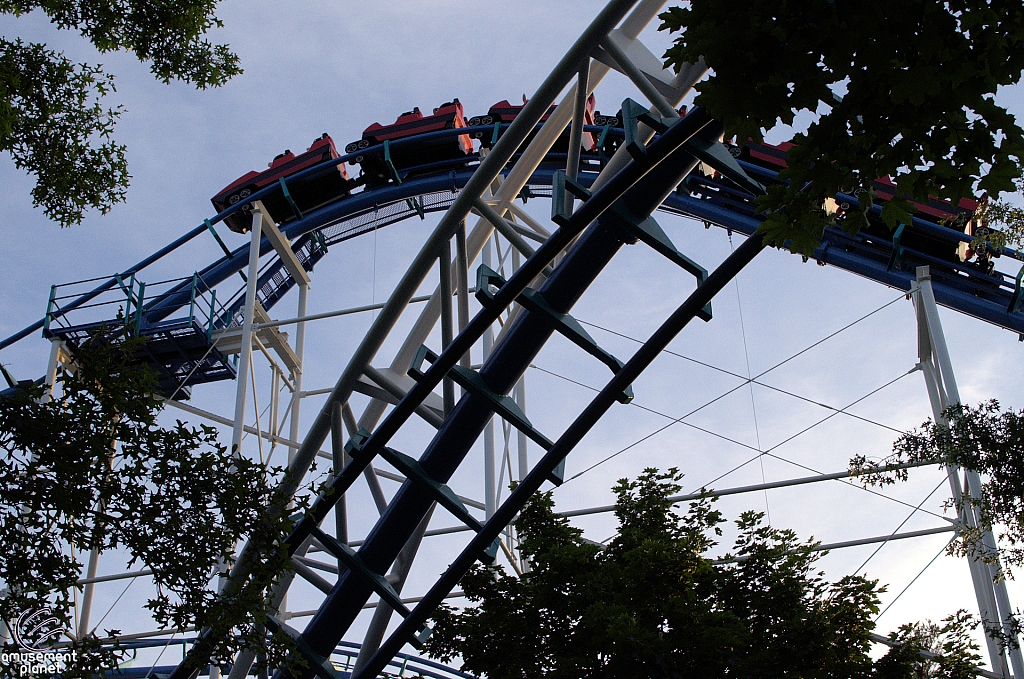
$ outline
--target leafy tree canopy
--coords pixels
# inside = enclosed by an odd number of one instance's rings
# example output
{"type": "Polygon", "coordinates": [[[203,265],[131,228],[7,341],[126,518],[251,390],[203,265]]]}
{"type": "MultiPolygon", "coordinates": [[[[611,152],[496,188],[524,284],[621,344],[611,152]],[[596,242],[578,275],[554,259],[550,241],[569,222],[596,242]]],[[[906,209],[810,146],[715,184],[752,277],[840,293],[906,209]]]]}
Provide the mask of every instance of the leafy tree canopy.
{"type": "MultiPolygon", "coordinates": [[[[996,555],[979,552],[982,531],[997,530],[1000,538],[1010,548],[1003,551],[1002,555],[1010,566],[1024,566],[1024,411],[1003,410],[995,399],[973,407],[956,404],[943,412],[948,424],[927,421],[918,429],[900,437],[893,446],[893,454],[885,461],[892,464],[936,460],[946,464],[979,472],[983,478],[980,497],[970,495],[969,488],[960,500],[954,503],[958,512],[972,511],[980,520],[976,526],[967,525],[962,527],[951,547],[955,552],[975,558],[987,559],[996,555]]],[[[898,471],[869,473],[862,476],[864,483],[884,485],[907,479],[906,469],[898,471]]],[[[851,460],[851,468],[858,471],[872,464],[862,457],[851,460]]]]}
{"type": "Polygon", "coordinates": [[[816,114],[808,130],[794,137],[797,146],[789,152],[788,167],[781,175],[789,184],[772,186],[758,204],[769,215],[762,229],[778,246],[789,239],[793,250],[809,254],[819,243],[824,227],[835,222],[823,208],[824,200],[838,193],[862,189],[861,209],[843,217],[842,227],[853,233],[864,227],[873,196],[871,185],[875,178],[888,175],[897,183],[899,196],[884,205],[881,216],[891,229],[910,220],[912,208],[905,195],[923,201],[930,194],[954,201],[977,192],[1007,193],[1022,176],[1024,133],[1012,114],[993,100],[999,88],[1019,83],[1024,69],[1024,8],[1018,0],[960,0],[938,3],[927,0],[752,0],[739,5],[710,0],[691,0],[688,7],[675,7],[662,14],[662,29],[679,34],[665,56],[669,66],[695,62],[702,56],[714,75],[697,86],[697,101],[741,140],[760,139],[778,123],[792,124],[800,112],[816,114]]]}
{"type": "MultiPolygon", "coordinates": [[[[87,208],[107,213],[115,203],[124,201],[129,179],[124,147],[113,140],[112,133],[122,107],[106,108],[101,100],[114,89],[114,77],[98,65],[76,64],[44,45],[0,38],[0,151],[9,152],[18,168],[34,174],[37,180],[32,192],[34,204],[63,227],[81,223],[87,208]]],[[[222,25],[214,14],[218,0],[168,0],[111,2],[106,0],[0,0],[0,13],[18,16],[37,10],[45,13],[57,28],[77,31],[103,53],[119,50],[133,52],[141,61],[149,63],[154,76],[164,83],[176,78],[202,89],[219,86],[241,72],[237,56],[225,45],[214,45],[203,37],[210,29],[222,25]]]]}
{"type": "MultiPolygon", "coordinates": [[[[151,395],[157,386],[153,372],[130,359],[140,340],[132,339],[122,344],[97,343],[76,355],[76,372],[63,375],[57,398],[42,403],[42,390],[27,383],[0,398],[0,545],[0,617],[9,621],[24,612],[50,606],[66,629],[73,630],[74,592],[83,573],[82,558],[91,551],[126,550],[131,562],[152,570],[158,593],[147,604],[160,626],[211,628],[219,641],[213,661],[225,664],[243,647],[255,647],[266,653],[264,633],[254,625],[267,613],[266,588],[287,571],[288,558],[279,541],[290,527],[286,518],[272,520],[264,508],[276,499],[267,482],[268,471],[261,464],[228,453],[209,426],[196,429],[179,422],[167,429],[156,423],[159,404],[151,395]],[[243,536],[248,536],[258,556],[253,582],[227,597],[217,597],[211,584],[214,574],[233,563],[236,542],[243,536]]],[[[64,676],[89,676],[114,667],[117,649],[102,648],[96,635],[79,630],[80,663],[64,676]]],[[[276,643],[269,649],[271,660],[287,651],[276,643]]]]}
{"type": "Polygon", "coordinates": [[[635,480],[621,480],[615,488],[619,532],[605,547],[584,540],[582,532],[554,513],[551,494],[538,495],[525,507],[516,523],[529,569],[520,579],[495,566],[477,566],[460,583],[472,605],[460,611],[443,607],[435,617],[434,632],[426,644],[429,652],[447,662],[460,655],[464,669],[494,679],[526,678],[631,677],[867,677],[911,679],[918,676],[967,677],[977,659],[976,648],[959,624],[935,629],[930,637],[917,627],[908,627],[891,636],[896,647],[877,662],[869,657],[870,636],[878,609],[877,582],[853,575],[830,583],[815,567],[814,542],[800,542],[794,532],[763,525],[761,514],[746,512],[737,521],[739,533],[731,553],[719,561],[709,557],[723,519],[707,500],[694,502],[684,516],[673,511],[669,496],[679,491],[679,473],[648,469],[635,480]],[[943,647],[943,674],[914,674],[929,669],[917,651],[935,645],[943,647]]]}

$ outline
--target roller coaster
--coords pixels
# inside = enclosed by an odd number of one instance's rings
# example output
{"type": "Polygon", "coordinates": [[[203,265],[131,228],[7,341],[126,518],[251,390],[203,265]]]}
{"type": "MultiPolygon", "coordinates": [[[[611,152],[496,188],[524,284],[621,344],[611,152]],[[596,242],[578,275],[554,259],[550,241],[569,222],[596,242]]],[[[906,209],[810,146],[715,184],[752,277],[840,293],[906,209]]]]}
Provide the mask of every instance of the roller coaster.
{"type": "MultiPolygon", "coordinates": [[[[533,95],[519,107],[504,101],[467,121],[457,98],[425,116],[417,110],[401,115],[393,126],[372,125],[340,155],[326,133],[301,154],[282,153],[265,172],[245,175],[212,198],[219,212],[152,255],[108,278],[53,285],[43,318],[0,343],[0,350],[39,332],[53,344],[45,384],[95,332],[146,338],[137,358],[156,369],[166,404],[232,428],[232,447],[241,455],[246,434],[290,449],[285,494],[295,494],[318,456],[331,460],[330,484],[286,538],[295,571],[271,596],[282,613],[261,622],[294,637],[309,667],[304,678],[373,677],[415,671],[423,676],[469,676],[403,652],[429,635],[428,619],[474,562],[503,559],[518,569],[510,523],[527,500],[547,484],[562,484],[568,455],[616,403],[629,403],[636,379],[694,319],[713,323],[713,299],[764,248],[755,198],[780,178],[761,150],[728,144],[725,130],[701,108],[678,108],[706,69],[700,64],[670,74],[637,38],[660,9],[661,2],[612,0],[578,38],[533,95]],[[305,323],[345,312],[307,315],[307,294],[314,268],[334,247],[369,232],[432,213],[443,213],[350,358],[306,432],[301,427],[305,323]],[[676,266],[693,291],[630,356],[617,357],[601,346],[569,312],[626,244],[648,248],[676,266]],[[538,352],[556,335],[608,368],[611,376],[559,435],[541,432],[527,416],[521,378],[538,352]],[[659,210],[746,237],[712,272],[679,250],[652,215],[659,210]],[[461,548],[420,597],[402,598],[415,558],[435,511],[450,514],[458,525],[442,532],[464,537],[461,548]],[[206,233],[216,238],[224,255],[203,268],[172,280],[145,282],[145,269],[206,233]],[[520,434],[522,462],[517,487],[500,501],[494,444],[495,421],[520,434]],[[246,419],[250,366],[260,353],[270,362],[275,378],[268,429],[246,419]],[[593,91],[612,69],[628,77],[648,105],[627,99],[616,116],[595,115],[593,91]],[[360,478],[368,483],[380,517],[362,540],[350,540],[344,500],[360,478]],[[195,387],[235,379],[235,416],[219,417],[187,403],[195,387]],[[484,446],[484,502],[459,495],[450,484],[477,445],[484,446]],[[304,629],[292,628],[285,601],[296,578],[323,594],[304,629]],[[521,206],[534,197],[551,201],[551,225],[545,226],[521,206]],[[415,453],[392,447],[425,422],[428,441],[415,453]],[[366,605],[376,608],[361,645],[346,638],[366,605]],[[298,297],[295,317],[276,320],[269,314],[295,288],[298,297]],[[231,251],[217,232],[218,224],[248,236],[248,243],[231,251]],[[379,489],[381,476],[402,484],[389,500],[379,489]],[[440,273],[432,294],[416,297],[432,270],[440,273]],[[369,400],[358,418],[351,404],[356,392],[369,400]],[[542,452],[530,465],[524,459],[527,440],[542,452]],[[277,402],[282,383],[292,396],[285,409],[277,402]],[[381,368],[381,349],[389,338],[390,364],[381,368]],[[296,325],[294,341],[279,329],[296,325]],[[426,302],[416,316],[412,302],[426,302]]],[[[944,220],[925,210],[895,231],[873,227],[851,236],[839,226],[827,230],[812,259],[905,293],[914,299],[921,338],[919,357],[936,418],[958,395],[936,310],[937,304],[1024,336],[1022,275],[964,257],[974,208],[946,205],[938,214],[965,214],[963,220],[944,220]]],[[[1009,596],[993,577],[995,566],[978,562],[970,567],[982,618],[1009,631],[1009,596]]],[[[1021,653],[989,642],[990,676],[1024,676],[1021,653]]],[[[208,631],[174,641],[200,666],[209,660],[208,631]]],[[[120,639],[142,647],[170,643],[179,630],[157,630],[120,639]]],[[[949,470],[951,494],[979,493],[978,476],[949,470]]],[[[94,559],[82,583],[87,601],[97,583],[141,574],[97,577],[94,559]]],[[[254,656],[243,652],[229,669],[231,679],[253,673],[254,656]]],[[[225,585],[245,581],[246,547],[225,585]]],[[[1023,254],[1004,247],[990,257],[1024,262],[1023,254]]],[[[838,194],[840,210],[858,207],[858,195],[838,194]]],[[[186,679],[180,665],[155,668],[161,675],[186,679]]],[[[966,512],[959,520],[977,526],[978,517],[966,512]]]]}

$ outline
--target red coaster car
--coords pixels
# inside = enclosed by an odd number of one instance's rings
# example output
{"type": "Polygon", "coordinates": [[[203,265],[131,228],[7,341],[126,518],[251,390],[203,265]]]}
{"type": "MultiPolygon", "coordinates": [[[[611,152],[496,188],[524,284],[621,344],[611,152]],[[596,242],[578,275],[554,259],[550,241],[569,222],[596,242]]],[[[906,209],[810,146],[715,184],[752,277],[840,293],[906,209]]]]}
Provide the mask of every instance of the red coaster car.
{"type": "MultiPolygon", "coordinates": [[[[297,180],[285,182],[288,195],[281,189],[280,180],[327,160],[339,157],[332,138],[326,132],[303,153],[296,156],[289,149],[275,157],[264,172],[250,171],[227,186],[211,199],[215,209],[219,212],[245,199],[253,193],[275,183],[279,187],[261,200],[277,224],[297,218],[296,207],[300,214],[347,195],[355,184],[349,178],[344,163],[328,167],[297,180]]],[[[246,206],[223,220],[233,232],[246,233],[251,227],[252,218],[250,206],[246,206]]]]}
{"type": "MultiPolygon", "coordinates": [[[[978,209],[980,201],[970,198],[961,198],[957,205],[930,196],[927,204],[915,200],[911,202],[918,212],[930,221],[939,222],[962,230],[963,223],[971,218],[978,209]]],[[[886,201],[895,197],[897,188],[890,178],[888,176],[875,180],[873,187],[879,200],[886,201]]]]}
{"type": "MultiPolygon", "coordinates": [[[[485,116],[476,116],[470,119],[470,126],[501,124],[510,124],[518,115],[525,105],[513,105],[507,99],[492,105],[485,116]]],[[[595,125],[594,118],[595,98],[592,93],[588,98],[584,115],[585,125],[595,125]]],[[[568,149],[569,133],[567,128],[551,148],[552,152],[566,153],[568,149]]],[[[483,147],[490,148],[496,143],[496,137],[492,131],[474,133],[474,137],[480,140],[483,147]]],[[[584,132],[581,145],[584,151],[596,151],[596,138],[590,133],[584,132]]],[[[557,106],[553,104],[541,119],[541,123],[546,122],[557,106]]],[[[526,138],[525,145],[531,141],[535,132],[526,138]]]]}
{"type": "Polygon", "coordinates": [[[759,144],[750,140],[740,151],[739,158],[768,169],[778,171],[788,167],[787,159],[789,150],[795,145],[789,141],[777,145],[765,144],[759,144]]]}
{"type": "MultiPolygon", "coordinates": [[[[928,221],[935,222],[971,235],[976,225],[973,218],[981,202],[971,198],[961,198],[957,205],[931,196],[927,203],[914,200],[909,201],[917,215],[928,221]]],[[[732,147],[731,151],[741,159],[777,172],[787,167],[788,152],[795,144],[788,142],[774,145],[750,141],[740,149],[732,147]]],[[[974,255],[965,245],[959,246],[911,231],[902,236],[901,245],[950,261],[966,261],[974,255]]],[[[877,195],[877,202],[887,202],[896,196],[897,188],[894,182],[887,176],[876,179],[873,183],[873,188],[877,195]]],[[[864,232],[878,237],[891,238],[893,234],[884,223],[872,220],[864,232]]],[[[843,203],[837,206],[843,211],[851,209],[849,204],[843,203]]]]}
{"type": "MultiPolygon", "coordinates": [[[[461,158],[473,152],[473,146],[468,134],[439,139],[427,140],[402,148],[389,149],[391,168],[382,150],[357,156],[353,161],[360,165],[368,185],[379,185],[396,178],[391,169],[398,170],[441,161],[461,158]]],[[[462,105],[457,98],[434,109],[432,115],[424,116],[418,108],[400,115],[394,124],[386,126],[375,123],[365,129],[361,139],[346,146],[346,153],[350,154],[389,141],[394,141],[416,135],[448,129],[455,129],[467,127],[462,105]]]]}

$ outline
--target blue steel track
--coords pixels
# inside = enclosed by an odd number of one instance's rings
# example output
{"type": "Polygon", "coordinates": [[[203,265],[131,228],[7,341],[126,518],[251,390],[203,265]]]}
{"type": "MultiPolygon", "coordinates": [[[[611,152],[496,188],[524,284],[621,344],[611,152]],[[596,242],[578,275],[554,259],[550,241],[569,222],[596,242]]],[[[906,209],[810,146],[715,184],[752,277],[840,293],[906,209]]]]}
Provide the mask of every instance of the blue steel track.
{"type": "MultiPolygon", "coordinates": [[[[861,234],[852,237],[839,229],[828,229],[813,256],[820,264],[834,266],[898,290],[909,291],[915,279],[915,266],[930,265],[936,300],[941,305],[1017,333],[1024,334],[1024,312],[1010,307],[1019,286],[1015,275],[997,271],[990,275],[960,262],[942,260],[903,248],[900,266],[889,268],[893,241],[861,234]]],[[[280,226],[290,241],[384,207],[423,196],[461,190],[472,176],[478,157],[472,154],[454,168],[451,161],[413,169],[416,176],[405,177],[401,184],[388,184],[351,195],[280,226]]],[[[723,200],[680,188],[666,198],[659,210],[685,216],[750,236],[761,224],[751,205],[723,200]]],[[[249,244],[243,245],[197,272],[207,287],[213,288],[244,269],[248,261],[249,244]]],[[[189,292],[184,284],[147,303],[146,320],[155,323],[189,304],[189,292]]],[[[205,222],[119,274],[123,278],[136,274],[208,230],[205,222]]],[[[952,244],[970,240],[969,236],[945,226],[914,218],[910,229],[952,244]]],[[[531,177],[524,192],[539,197],[550,195],[551,179],[558,165],[542,165],[531,177]]],[[[391,147],[397,152],[406,146],[430,139],[474,132],[491,133],[492,126],[435,132],[394,142],[391,147]]],[[[68,312],[117,285],[113,277],[62,308],[68,312]]],[[[294,179],[375,151],[376,146],[314,166],[288,178],[294,179]]],[[[0,342],[0,350],[43,328],[42,319],[0,342]]],[[[763,181],[774,181],[775,173],[741,161],[740,165],[752,176],[763,181]]],[[[579,182],[588,187],[597,175],[593,159],[581,167],[579,182]]],[[[362,232],[354,229],[327,239],[328,246],[362,232]]],[[[241,203],[209,219],[212,226],[242,207],[241,203]]],[[[253,194],[250,200],[259,200],[278,188],[274,185],[253,194]]],[[[263,237],[260,248],[261,257],[274,251],[269,241],[263,237]]],[[[446,202],[422,207],[423,213],[445,210],[446,202]]],[[[1022,259],[1019,253],[1006,249],[1004,258],[1022,259]]],[[[839,195],[838,199],[857,204],[854,197],[839,195]]],[[[604,128],[587,126],[587,131],[600,134],[604,128]]],[[[410,209],[402,218],[414,217],[417,213],[410,209]]],[[[694,174],[679,185],[686,188],[694,174]]],[[[553,154],[555,162],[565,156],[553,154]]]]}

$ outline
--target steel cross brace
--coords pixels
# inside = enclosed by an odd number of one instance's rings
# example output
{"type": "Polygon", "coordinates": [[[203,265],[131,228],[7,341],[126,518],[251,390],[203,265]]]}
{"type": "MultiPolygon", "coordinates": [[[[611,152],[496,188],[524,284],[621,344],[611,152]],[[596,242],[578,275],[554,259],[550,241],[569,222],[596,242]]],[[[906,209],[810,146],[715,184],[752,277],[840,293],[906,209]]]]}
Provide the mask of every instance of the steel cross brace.
{"type": "MultiPolygon", "coordinates": [[[[572,215],[568,227],[562,227],[495,293],[495,307],[483,309],[423,374],[418,383],[364,444],[360,460],[351,462],[335,479],[334,490],[317,501],[289,539],[289,546],[301,544],[317,522],[325,516],[333,499],[357,477],[360,465],[383,448],[423,397],[445,377],[480,334],[495,321],[500,309],[509,305],[549,262],[573,238],[621,198],[628,211],[640,215],[654,209],[698,161],[680,148],[683,143],[710,123],[706,113],[698,107],[652,144],[645,159],[630,163],[572,215]]],[[[617,225],[604,224],[601,219],[581,239],[540,290],[555,310],[567,310],[626,241],[617,225]]],[[[464,395],[419,461],[424,471],[440,483],[446,481],[457,468],[493,410],[487,400],[470,393],[464,395]]],[[[433,497],[415,483],[405,483],[359,550],[362,561],[378,572],[386,569],[433,497]]],[[[528,312],[518,315],[504,341],[496,347],[479,375],[497,393],[506,393],[553,331],[544,318],[528,312]]],[[[302,635],[314,651],[322,653],[334,647],[372,590],[359,578],[343,575],[302,635]]]]}
{"type": "MultiPolygon", "coordinates": [[[[494,412],[511,425],[526,435],[545,450],[550,449],[553,443],[533,427],[525,414],[510,396],[493,392],[477,372],[459,365],[452,367],[449,377],[466,391],[486,400],[494,412]]],[[[432,363],[437,360],[437,355],[422,345],[409,372],[416,379],[423,377],[420,368],[424,359],[432,363]]],[[[561,478],[552,478],[553,483],[560,484],[561,478]]]]}
{"type": "MultiPolygon", "coordinates": [[[[433,495],[436,502],[441,505],[470,529],[479,532],[482,528],[482,524],[470,514],[465,505],[450,487],[431,478],[422,468],[418,461],[411,457],[388,447],[383,447],[379,454],[408,479],[421,484],[433,495]]],[[[349,441],[344,448],[349,457],[359,457],[362,453],[362,446],[371,434],[361,428],[349,441]]],[[[480,558],[486,563],[493,563],[499,546],[497,538],[485,551],[480,558]]],[[[396,606],[391,607],[399,610],[396,606]]]]}
{"type": "MultiPolygon", "coordinates": [[[[557,312],[551,307],[540,293],[529,288],[525,288],[517,299],[518,304],[531,311],[543,315],[555,330],[609,367],[614,374],[622,368],[623,363],[611,354],[601,348],[577,320],[568,314],[557,312]]],[[[492,287],[496,290],[506,282],[501,276],[485,265],[481,265],[478,269],[476,298],[485,306],[493,303],[492,287]]],[[[627,404],[633,400],[632,387],[628,387],[619,397],[619,403],[627,404]]],[[[550,449],[549,441],[544,450],[550,449]]]]}

